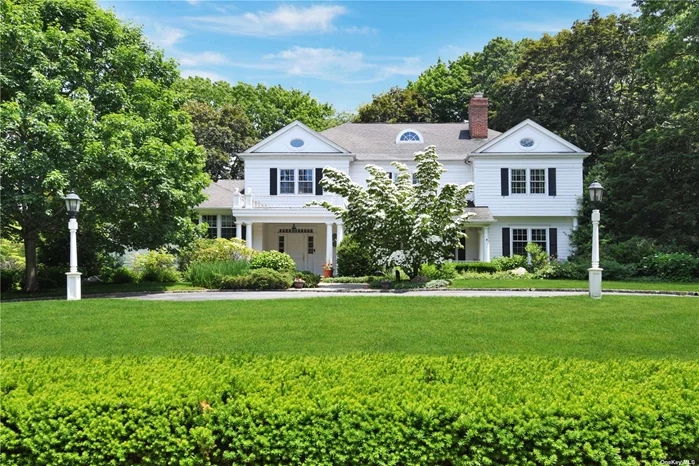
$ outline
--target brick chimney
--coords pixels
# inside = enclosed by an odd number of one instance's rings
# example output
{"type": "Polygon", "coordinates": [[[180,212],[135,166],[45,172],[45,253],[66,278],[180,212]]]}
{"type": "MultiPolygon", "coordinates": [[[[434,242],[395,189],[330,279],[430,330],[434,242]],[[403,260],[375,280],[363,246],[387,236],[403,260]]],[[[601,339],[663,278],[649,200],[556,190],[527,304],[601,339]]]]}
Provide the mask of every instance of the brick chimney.
{"type": "Polygon", "coordinates": [[[469,110],[469,124],[470,134],[472,139],[485,139],[488,135],[488,99],[484,97],[482,92],[476,92],[470,101],[469,110]]]}

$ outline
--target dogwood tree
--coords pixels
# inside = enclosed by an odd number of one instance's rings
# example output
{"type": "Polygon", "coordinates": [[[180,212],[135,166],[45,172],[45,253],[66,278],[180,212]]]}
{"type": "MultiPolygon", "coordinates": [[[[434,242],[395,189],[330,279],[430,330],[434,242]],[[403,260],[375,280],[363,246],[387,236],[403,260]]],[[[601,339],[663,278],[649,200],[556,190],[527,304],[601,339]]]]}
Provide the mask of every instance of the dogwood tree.
{"type": "Polygon", "coordinates": [[[455,249],[461,247],[460,239],[466,236],[463,230],[471,214],[466,212],[467,202],[466,198],[473,188],[473,183],[458,186],[454,184],[440,185],[441,174],[446,171],[440,163],[434,146],[429,146],[426,150],[415,154],[416,170],[412,176],[405,164],[397,162],[390,163],[398,171],[395,180],[391,180],[385,170],[373,164],[365,167],[369,174],[367,189],[352,181],[346,173],[329,167],[325,168],[321,182],[324,192],[340,195],[346,199],[346,206],[339,206],[326,202],[315,201],[308,205],[319,205],[331,212],[344,223],[345,231],[369,250],[379,264],[386,267],[399,267],[411,278],[417,277],[421,264],[439,264],[454,254],[455,249]]]}

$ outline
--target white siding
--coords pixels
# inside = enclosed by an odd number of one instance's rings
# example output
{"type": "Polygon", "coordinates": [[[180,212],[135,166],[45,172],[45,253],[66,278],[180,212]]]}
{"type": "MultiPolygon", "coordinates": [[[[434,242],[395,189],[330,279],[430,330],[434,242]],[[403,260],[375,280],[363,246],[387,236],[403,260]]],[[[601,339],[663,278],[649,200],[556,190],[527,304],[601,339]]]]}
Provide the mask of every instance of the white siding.
{"type": "Polygon", "coordinates": [[[329,166],[347,173],[349,172],[349,159],[333,158],[333,154],[322,158],[291,154],[276,158],[260,158],[248,157],[245,161],[245,184],[246,194],[252,190],[253,195],[270,195],[270,168],[287,169],[299,168],[304,169],[313,169],[315,174],[315,168],[324,168],[329,166]]]}
{"type": "Polygon", "coordinates": [[[573,153],[572,149],[556,140],[542,131],[530,125],[525,125],[483,151],[485,153],[521,153],[526,154],[539,152],[540,153],[573,153]],[[523,148],[519,143],[522,138],[529,138],[534,141],[534,145],[529,148],[523,148]]]}
{"type": "MultiPolygon", "coordinates": [[[[467,164],[463,161],[443,161],[442,163],[447,171],[441,175],[441,184],[451,183],[461,185],[473,181],[472,168],[470,164],[467,164]]],[[[366,186],[366,181],[369,175],[365,168],[367,165],[372,164],[384,169],[386,172],[397,172],[397,169],[390,165],[391,161],[355,161],[350,166],[350,176],[354,182],[358,183],[363,186],[366,186]]],[[[405,164],[412,174],[416,169],[416,163],[413,161],[404,162],[400,161],[405,164]]]]}
{"type": "Polygon", "coordinates": [[[570,235],[573,228],[573,217],[568,218],[542,217],[509,217],[505,218],[498,218],[496,223],[490,226],[489,237],[491,252],[491,258],[503,256],[502,229],[507,227],[511,228],[557,228],[557,250],[559,259],[565,259],[572,253],[570,243],[570,235]]]}
{"type": "Polygon", "coordinates": [[[538,157],[532,155],[521,158],[489,156],[473,158],[476,205],[489,207],[494,217],[523,216],[563,216],[568,217],[576,215],[578,198],[583,194],[582,164],[583,158],[579,157],[564,158],[538,157]],[[548,196],[548,170],[546,170],[547,184],[547,194],[510,194],[506,196],[501,196],[501,168],[516,169],[520,168],[531,169],[541,169],[556,168],[556,196],[548,196]]]}

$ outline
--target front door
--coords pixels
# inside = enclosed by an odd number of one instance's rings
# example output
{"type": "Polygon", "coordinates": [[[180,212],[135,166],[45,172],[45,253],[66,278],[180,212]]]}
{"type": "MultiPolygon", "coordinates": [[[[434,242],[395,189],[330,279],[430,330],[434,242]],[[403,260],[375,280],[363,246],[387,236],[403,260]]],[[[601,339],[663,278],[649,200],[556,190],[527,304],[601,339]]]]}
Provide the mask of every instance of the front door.
{"type": "Polygon", "coordinates": [[[288,233],[285,235],[286,251],[296,263],[299,270],[309,270],[317,273],[314,269],[315,238],[313,234],[299,233],[288,233]]]}

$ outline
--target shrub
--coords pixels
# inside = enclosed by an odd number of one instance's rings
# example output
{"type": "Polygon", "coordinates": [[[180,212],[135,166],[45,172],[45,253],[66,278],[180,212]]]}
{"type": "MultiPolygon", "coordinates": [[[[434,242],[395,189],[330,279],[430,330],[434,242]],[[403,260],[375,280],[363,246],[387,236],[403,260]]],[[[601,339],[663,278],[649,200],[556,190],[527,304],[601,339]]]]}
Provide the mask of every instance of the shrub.
{"type": "Polygon", "coordinates": [[[493,273],[499,270],[495,263],[485,262],[456,262],[454,264],[456,271],[460,273],[467,272],[493,273]]]}
{"type": "Polygon", "coordinates": [[[369,283],[372,281],[380,280],[386,278],[385,276],[367,276],[355,277],[341,276],[339,277],[333,277],[323,278],[323,283],[369,283]]]}
{"type": "Polygon", "coordinates": [[[600,266],[603,270],[603,279],[614,281],[627,280],[636,276],[637,268],[635,264],[622,264],[613,260],[600,260],[600,266]]]}
{"type": "Polygon", "coordinates": [[[459,275],[453,262],[446,262],[438,266],[431,264],[423,264],[420,269],[419,276],[425,277],[430,280],[449,280],[457,278],[459,275]]]}
{"type": "Polygon", "coordinates": [[[250,266],[248,262],[244,260],[239,260],[235,261],[194,262],[192,262],[185,273],[186,278],[192,285],[210,289],[215,289],[220,287],[221,276],[240,276],[248,273],[250,266]]]}
{"type": "Polygon", "coordinates": [[[203,238],[197,240],[188,247],[180,251],[179,256],[181,269],[187,269],[191,263],[198,262],[217,262],[240,261],[249,261],[260,252],[249,248],[244,241],[235,238],[231,239],[218,238],[216,239],[207,239],[203,238]]]}
{"type": "Polygon", "coordinates": [[[377,271],[381,269],[369,253],[366,247],[364,247],[348,235],[343,238],[337,249],[338,274],[342,276],[355,277],[374,275],[377,271]]]}
{"type": "Polygon", "coordinates": [[[549,268],[549,257],[548,253],[537,244],[533,243],[528,243],[525,248],[526,251],[529,255],[530,260],[529,269],[530,271],[534,271],[539,273],[543,272],[549,268]]]}
{"type": "Polygon", "coordinates": [[[642,275],[655,277],[667,280],[682,281],[688,281],[695,277],[699,277],[699,258],[693,256],[689,254],[678,253],[672,254],[657,254],[644,258],[640,264],[639,270],[642,275]]]}
{"type": "Polygon", "coordinates": [[[444,280],[438,279],[436,280],[432,280],[426,283],[425,283],[424,287],[428,289],[445,288],[449,287],[452,283],[448,280],[444,280]]]}
{"type": "Polygon", "coordinates": [[[264,251],[256,255],[250,260],[250,269],[271,269],[280,272],[289,272],[295,270],[296,264],[292,258],[288,254],[277,251],[264,251]]]}
{"type": "Polygon", "coordinates": [[[137,254],[133,261],[134,272],[138,274],[139,281],[150,282],[176,282],[180,280],[180,275],[177,271],[175,264],[175,256],[162,250],[151,250],[144,254],[137,254]]]}
{"type": "Polygon", "coordinates": [[[519,255],[514,255],[509,257],[507,256],[503,256],[492,259],[492,263],[494,264],[498,271],[504,271],[513,270],[522,267],[526,268],[528,265],[528,261],[527,257],[519,255]]]}
{"type": "Polygon", "coordinates": [[[382,354],[332,357],[277,356],[273,358],[246,356],[63,358],[3,358],[2,363],[2,447],[0,463],[8,466],[36,464],[327,464],[334,462],[351,465],[402,464],[657,464],[668,458],[699,458],[699,399],[695,388],[699,382],[697,361],[661,360],[594,361],[577,359],[496,356],[407,356],[382,354]]]}
{"type": "Polygon", "coordinates": [[[615,261],[622,264],[638,264],[646,257],[654,255],[657,252],[656,247],[652,242],[644,238],[638,237],[633,237],[626,241],[615,243],[603,243],[601,246],[601,256],[615,261]]]}
{"type": "Polygon", "coordinates": [[[218,288],[223,289],[250,289],[250,275],[218,275],[214,278],[218,281],[218,288]]]}
{"type": "Polygon", "coordinates": [[[248,276],[248,288],[258,290],[287,289],[291,287],[293,283],[293,277],[290,273],[275,271],[277,270],[266,268],[260,268],[258,269],[253,269],[248,276]]]}
{"type": "Polygon", "coordinates": [[[5,292],[16,289],[21,281],[24,273],[24,269],[17,267],[13,267],[11,268],[0,268],[0,291],[5,292]]]}
{"type": "Polygon", "coordinates": [[[588,277],[588,269],[590,266],[590,262],[584,262],[581,260],[574,260],[570,261],[553,261],[551,264],[551,269],[546,277],[542,278],[575,280],[586,280],[588,277]]]}
{"type": "Polygon", "coordinates": [[[509,271],[499,271],[494,273],[470,272],[464,272],[461,276],[461,278],[469,280],[500,280],[527,279],[531,279],[533,278],[532,274],[528,273],[528,272],[523,275],[518,275],[514,274],[509,271]]]}
{"type": "Polygon", "coordinates": [[[294,274],[294,278],[299,278],[305,281],[305,288],[316,288],[321,280],[320,276],[312,272],[308,271],[296,271],[294,274]]]}
{"type": "MultiPolygon", "coordinates": [[[[68,270],[64,267],[56,266],[48,266],[41,264],[37,268],[37,277],[39,288],[44,290],[49,289],[63,288],[63,287],[67,286],[67,279],[65,274],[68,270]]],[[[21,277],[22,282],[25,277],[21,277]]]]}
{"type": "Polygon", "coordinates": [[[101,276],[101,279],[109,283],[118,284],[132,283],[137,281],[137,277],[135,273],[129,269],[125,267],[119,267],[113,270],[112,270],[110,274],[106,277],[101,276]]]}

